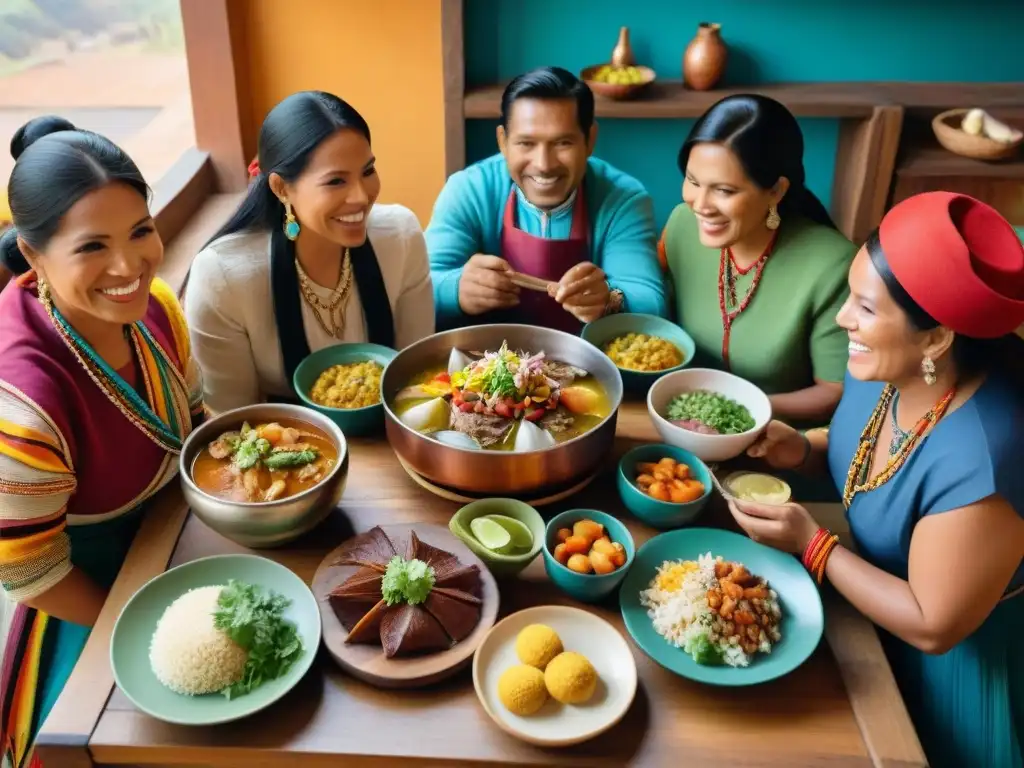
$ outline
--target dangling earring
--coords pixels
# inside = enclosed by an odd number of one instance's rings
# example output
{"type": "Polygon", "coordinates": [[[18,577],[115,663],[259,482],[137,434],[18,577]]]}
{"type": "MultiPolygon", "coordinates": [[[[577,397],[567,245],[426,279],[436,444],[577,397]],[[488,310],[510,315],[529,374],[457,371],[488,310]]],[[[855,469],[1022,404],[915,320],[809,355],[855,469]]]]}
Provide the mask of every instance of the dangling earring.
{"type": "Polygon", "coordinates": [[[936,368],[933,360],[929,356],[925,356],[922,361],[921,366],[925,383],[930,386],[935,384],[937,380],[935,374],[936,368]]]}
{"type": "Polygon", "coordinates": [[[292,211],[291,204],[287,201],[282,201],[285,208],[285,219],[283,229],[285,235],[290,241],[295,241],[299,235],[300,231],[300,226],[295,217],[292,211]]]}
{"type": "Polygon", "coordinates": [[[45,278],[37,274],[36,283],[37,281],[37,291],[39,299],[42,302],[44,306],[48,306],[52,303],[52,299],[48,283],[45,278]]]}
{"type": "Polygon", "coordinates": [[[773,231],[778,229],[781,223],[781,218],[778,213],[777,206],[773,204],[770,206],[768,215],[765,223],[767,228],[773,231]]]}

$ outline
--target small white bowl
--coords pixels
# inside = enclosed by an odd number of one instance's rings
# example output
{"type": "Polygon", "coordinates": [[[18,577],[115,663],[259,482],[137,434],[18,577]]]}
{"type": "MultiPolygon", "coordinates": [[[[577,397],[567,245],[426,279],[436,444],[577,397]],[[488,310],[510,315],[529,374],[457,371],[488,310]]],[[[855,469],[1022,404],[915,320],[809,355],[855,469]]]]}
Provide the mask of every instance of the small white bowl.
{"type": "Polygon", "coordinates": [[[672,372],[657,380],[648,393],[647,400],[648,410],[657,431],[664,442],[689,451],[706,462],[726,461],[742,454],[755,440],[771,419],[772,413],[770,401],[763,391],[748,381],[728,372],[711,369],[690,368],[672,372]],[[670,401],[678,395],[698,390],[712,391],[746,406],[755,422],[754,428],[742,433],[725,435],[713,435],[696,432],[672,424],[665,416],[670,401]]]}
{"type": "Polygon", "coordinates": [[[526,742],[545,747],[566,747],[594,738],[617,724],[627,712],[635,696],[638,677],[634,658],[629,645],[620,632],[608,622],[593,613],[573,607],[551,605],[525,609],[512,614],[494,626],[475,652],[472,670],[475,690],[485,711],[502,730],[526,742]],[[575,651],[588,658],[597,671],[600,681],[591,702],[578,706],[562,705],[550,698],[540,710],[526,718],[509,712],[500,701],[497,690],[498,680],[505,670],[520,663],[515,650],[515,641],[520,630],[534,623],[549,625],[558,634],[566,651],[575,651]]]}

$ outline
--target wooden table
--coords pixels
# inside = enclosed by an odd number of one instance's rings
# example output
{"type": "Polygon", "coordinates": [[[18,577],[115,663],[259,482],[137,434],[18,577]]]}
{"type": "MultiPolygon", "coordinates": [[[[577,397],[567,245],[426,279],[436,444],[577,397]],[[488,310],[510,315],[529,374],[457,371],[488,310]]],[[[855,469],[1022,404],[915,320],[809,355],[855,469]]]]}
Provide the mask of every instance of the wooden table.
{"type": "MultiPolygon", "coordinates": [[[[720,766],[926,766],[925,760],[872,625],[834,595],[826,603],[827,642],[800,668],[782,680],[746,689],[715,688],[694,683],[666,671],[633,647],[641,683],[632,709],[617,727],[591,742],[565,750],[546,750],[522,743],[498,730],[477,702],[468,670],[441,686],[399,693],[375,689],[344,674],[322,650],[311,672],[286,698],[266,711],[237,723],[207,729],[164,724],[136,710],[113,684],[108,655],[112,625],[128,597],[167,566],[214,554],[245,551],[189,516],[176,487],[163,492],[143,526],[73,676],[44,727],[39,748],[47,767],[76,768],[95,765],[257,767],[294,763],[303,766],[400,766],[428,762],[438,765],[666,766],[675,764],[720,766]]],[[[323,556],[353,530],[363,531],[378,523],[433,522],[445,524],[458,506],[424,492],[404,473],[385,440],[353,441],[349,483],[340,510],[322,527],[292,547],[260,553],[287,565],[309,583],[323,556]]],[[[531,605],[572,602],[548,584],[540,557],[518,579],[502,584],[501,616],[531,605]]],[[[617,498],[612,471],[605,471],[575,499],[544,510],[545,516],[568,507],[601,508],[623,516],[638,546],[657,532],[630,518],[617,498]]],[[[615,452],[607,466],[636,443],[657,440],[642,403],[625,403],[620,414],[615,452]]],[[[814,513],[838,529],[843,517],[828,505],[818,505],[814,513]]],[[[616,604],[593,608],[625,633],[616,604]]]]}

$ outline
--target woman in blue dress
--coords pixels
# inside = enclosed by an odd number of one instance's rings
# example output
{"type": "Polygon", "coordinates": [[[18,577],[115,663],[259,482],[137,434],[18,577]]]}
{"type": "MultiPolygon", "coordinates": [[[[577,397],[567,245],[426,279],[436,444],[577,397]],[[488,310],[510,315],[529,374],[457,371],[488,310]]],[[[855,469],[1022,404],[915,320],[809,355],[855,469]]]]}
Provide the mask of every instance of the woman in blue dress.
{"type": "Polygon", "coordinates": [[[1024,383],[1010,366],[1024,358],[1014,331],[1024,323],[1024,249],[1009,224],[990,207],[964,195],[936,192],[915,196],[894,207],[854,260],[849,277],[851,295],[836,319],[849,335],[850,359],[843,397],[829,429],[803,434],[775,421],[749,452],[777,468],[827,469],[842,495],[857,552],[839,547],[799,504],[774,506],[735,501],[730,507],[737,522],[756,541],[802,555],[806,566],[829,581],[852,604],[879,627],[892,669],[932,767],[1023,768],[1024,760],[1024,554],[1024,383]]]}

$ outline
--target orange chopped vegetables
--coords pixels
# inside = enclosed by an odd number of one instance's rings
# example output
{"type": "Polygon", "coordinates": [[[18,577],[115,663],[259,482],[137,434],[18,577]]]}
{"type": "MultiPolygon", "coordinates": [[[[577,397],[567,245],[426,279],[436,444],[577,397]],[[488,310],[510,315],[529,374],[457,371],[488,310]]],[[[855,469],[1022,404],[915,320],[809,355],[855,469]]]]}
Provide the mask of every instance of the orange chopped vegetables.
{"type": "Polygon", "coordinates": [[[556,561],[576,572],[584,574],[607,574],[623,566],[626,560],[626,553],[622,544],[611,541],[603,525],[592,520],[583,519],[574,523],[572,529],[566,528],[559,529],[556,533],[557,543],[552,552],[556,561]]]}
{"type": "Polygon", "coordinates": [[[689,466],[670,457],[665,457],[656,462],[638,462],[635,468],[636,475],[635,482],[638,488],[647,495],[658,500],[673,503],[686,503],[694,501],[702,497],[706,490],[704,484],[691,476],[691,471],[689,466]]]}

